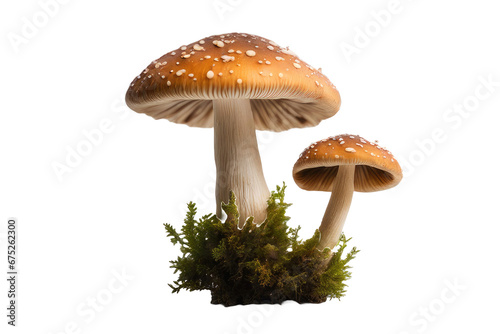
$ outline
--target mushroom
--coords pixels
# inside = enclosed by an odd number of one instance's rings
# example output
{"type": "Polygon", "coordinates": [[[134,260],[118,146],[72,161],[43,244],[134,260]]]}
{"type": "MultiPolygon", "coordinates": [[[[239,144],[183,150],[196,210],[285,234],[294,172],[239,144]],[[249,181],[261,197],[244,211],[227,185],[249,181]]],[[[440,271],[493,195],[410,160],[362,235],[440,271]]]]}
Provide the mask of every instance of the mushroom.
{"type": "Polygon", "coordinates": [[[295,164],[293,170],[293,176],[296,183],[301,189],[317,191],[331,191],[331,197],[326,210],[319,229],[321,236],[319,245],[320,249],[328,248],[333,249],[338,242],[352,201],[353,191],[366,192],[373,192],[388,189],[397,185],[402,180],[402,169],[391,153],[377,144],[366,140],[359,136],[346,134],[321,140],[306,148],[295,164]]]}
{"type": "Polygon", "coordinates": [[[164,119],[189,126],[206,128],[214,127],[214,148],[216,168],[216,190],[217,216],[221,217],[221,202],[228,202],[230,191],[235,193],[240,214],[240,228],[245,222],[248,216],[254,216],[254,223],[260,223],[266,219],[267,201],[270,194],[264,178],[256,137],[255,130],[283,131],[288,129],[314,126],[323,120],[336,114],[340,105],[340,96],[334,85],[320,72],[301,60],[290,51],[265,38],[249,34],[231,33],[208,37],[170,52],[154,61],[139,75],[133,80],[126,94],[126,104],[135,111],[146,114],[156,119],[164,119]]]}

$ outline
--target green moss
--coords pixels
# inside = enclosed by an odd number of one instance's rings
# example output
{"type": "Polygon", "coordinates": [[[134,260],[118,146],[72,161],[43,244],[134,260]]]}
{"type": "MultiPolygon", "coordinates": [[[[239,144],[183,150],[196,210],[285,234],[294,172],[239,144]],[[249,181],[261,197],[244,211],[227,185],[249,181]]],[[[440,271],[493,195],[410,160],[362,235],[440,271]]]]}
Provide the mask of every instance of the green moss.
{"type": "Polygon", "coordinates": [[[290,218],[286,216],[286,209],[291,205],[284,202],[285,185],[272,193],[268,201],[267,220],[259,226],[253,225],[251,217],[240,231],[238,227],[238,211],[233,193],[228,204],[222,206],[228,217],[224,223],[214,215],[207,215],[196,220],[196,207],[194,203],[188,203],[188,212],[179,234],[170,224],[165,224],[165,229],[173,244],[179,244],[182,255],[171,262],[172,266],[179,275],[177,280],[170,285],[174,292],[178,292],[182,289],[192,290],[211,290],[213,304],[233,305],[259,303],[280,303],[286,300],[293,300],[299,303],[320,303],[330,299],[344,297],[346,285],[345,281],[350,278],[348,262],[353,259],[358,251],[354,248],[342,258],[348,239],[342,234],[337,250],[329,260],[329,250],[319,251],[317,247],[320,235],[318,229],[311,238],[304,241],[299,239],[298,234],[300,228],[291,228],[286,224],[290,218]]]}

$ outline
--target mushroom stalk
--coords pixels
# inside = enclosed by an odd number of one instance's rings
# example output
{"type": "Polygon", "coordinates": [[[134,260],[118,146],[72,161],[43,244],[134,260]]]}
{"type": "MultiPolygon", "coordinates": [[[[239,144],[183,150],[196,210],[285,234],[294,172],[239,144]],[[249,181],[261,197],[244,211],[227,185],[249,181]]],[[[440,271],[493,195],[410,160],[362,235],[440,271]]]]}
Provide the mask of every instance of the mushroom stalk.
{"type": "Polygon", "coordinates": [[[249,216],[254,216],[254,223],[260,224],[265,220],[267,213],[267,201],[270,195],[269,191],[264,178],[255,131],[255,126],[250,101],[246,99],[218,99],[213,101],[214,119],[214,151],[217,174],[216,179],[216,213],[219,219],[222,215],[221,202],[228,203],[230,191],[235,194],[240,216],[239,221],[239,227],[241,228],[249,216]]]}
{"type": "Polygon", "coordinates": [[[333,183],[332,194],[319,229],[321,236],[319,247],[321,250],[328,246],[331,250],[337,245],[351,204],[354,190],[354,185],[355,165],[340,165],[338,168],[338,173],[333,183]]]}

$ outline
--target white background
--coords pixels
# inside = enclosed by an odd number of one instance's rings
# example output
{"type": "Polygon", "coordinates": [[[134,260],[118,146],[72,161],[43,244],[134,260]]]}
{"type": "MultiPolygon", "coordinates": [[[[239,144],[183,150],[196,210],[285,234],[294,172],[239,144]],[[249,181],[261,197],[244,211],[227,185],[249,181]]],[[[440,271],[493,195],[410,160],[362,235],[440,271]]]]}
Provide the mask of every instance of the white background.
{"type": "MultiPolygon", "coordinates": [[[[331,1],[192,0],[188,1],[62,1],[49,8],[34,0],[2,2],[0,13],[2,34],[0,146],[0,185],[1,253],[6,254],[5,229],[8,216],[19,218],[20,265],[18,327],[6,326],[6,281],[2,278],[0,290],[2,333],[266,333],[287,332],[388,333],[499,333],[499,256],[498,173],[499,152],[494,142],[500,118],[500,57],[498,8],[492,0],[456,1],[402,0],[395,7],[389,0],[331,1]],[[129,83],[151,61],[169,51],[213,34],[238,31],[260,35],[290,48],[311,65],[320,67],[341,92],[341,112],[314,128],[258,134],[265,176],[270,187],[286,182],[292,227],[301,224],[301,237],[308,238],[319,225],[330,194],[304,191],[295,186],[290,171],[301,150],[314,141],[345,132],[360,135],[390,149],[404,166],[405,178],[398,187],[381,193],[355,194],[344,232],[361,251],[354,262],[346,298],[317,305],[300,305],[293,303],[261,309],[255,306],[225,308],[211,305],[209,292],[184,292],[173,295],[167,284],[176,278],[168,263],[180,253],[166,237],[162,223],[169,222],[180,228],[187,201],[198,201],[200,213],[214,212],[213,131],[158,121],[125,108],[123,102],[129,83]],[[100,143],[91,146],[91,152],[59,179],[53,168],[55,163],[65,164],[68,152],[87,140],[83,133],[97,129],[103,121],[110,124],[100,143]],[[117,272],[126,272],[126,283],[114,280],[117,272]],[[88,303],[95,297],[100,303],[96,312],[88,303]],[[216,5],[226,4],[225,11],[216,11],[216,5]],[[357,53],[345,54],[349,44],[357,53]]],[[[7,265],[2,254],[2,272],[7,265]]]]}

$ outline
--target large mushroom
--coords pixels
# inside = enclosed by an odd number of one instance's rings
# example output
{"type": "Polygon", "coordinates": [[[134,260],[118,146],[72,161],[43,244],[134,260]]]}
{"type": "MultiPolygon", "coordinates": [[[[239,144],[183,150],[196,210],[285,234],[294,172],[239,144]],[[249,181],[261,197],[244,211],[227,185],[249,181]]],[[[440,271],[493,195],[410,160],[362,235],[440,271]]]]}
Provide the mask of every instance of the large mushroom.
{"type": "Polygon", "coordinates": [[[331,192],[331,197],[319,229],[321,236],[319,250],[328,247],[332,250],[338,242],[350,207],[354,191],[365,192],[373,192],[388,189],[397,185],[402,180],[402,169],[391,153],[377,144],[366,140],[359,136],[345,134],[319,141],[306,148],[297,161],[293,169],[293,176],[296,183],[299,187],[306,190],[331,192]]]}
{"type": "Polygon", "coordinates": [[[282,48],[270,40],[251,34],[231,33],[208,37],[170,52],[154,61],[139,75],[133,80],[126,94],[126,103],[133,110],[160,119],[202,128],[214,127],[215,162],[217,170],[216,191],[217,215],[221,217],[221,202],[228,202],[230,190],[236,195],[240,216],[239,224],[241,227],[249,216],[254,216],[254,223],[265,221],[269,191],[264,178],[256,139],[255,130],[283,131],[288,129],[315,126],[321,121],[336,114],[340,105],[340,96],[334,85],[319,71],[304,62],[286,48],[282,48]]]}

